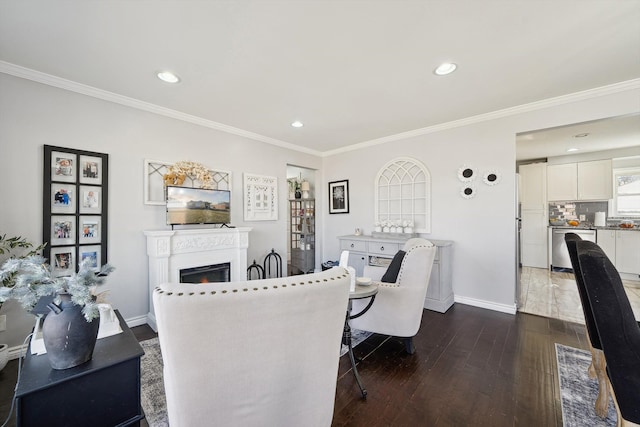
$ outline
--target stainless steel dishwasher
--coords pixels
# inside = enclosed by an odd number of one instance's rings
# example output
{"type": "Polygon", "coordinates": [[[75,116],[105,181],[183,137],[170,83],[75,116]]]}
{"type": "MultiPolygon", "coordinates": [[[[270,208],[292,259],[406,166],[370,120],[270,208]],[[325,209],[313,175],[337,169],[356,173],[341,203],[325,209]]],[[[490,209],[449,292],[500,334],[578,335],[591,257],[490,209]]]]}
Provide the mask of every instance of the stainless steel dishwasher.
{"type": "Polygon", "coordinates": [[[554,228],[552,232],[552,255],[551,270],[572,270],[571,262],[567,247],[564,238],[566,233],[574,233],[581,237],[584,240],[596,242],[596,231],[588,229],[564,228],[554,228]]]}

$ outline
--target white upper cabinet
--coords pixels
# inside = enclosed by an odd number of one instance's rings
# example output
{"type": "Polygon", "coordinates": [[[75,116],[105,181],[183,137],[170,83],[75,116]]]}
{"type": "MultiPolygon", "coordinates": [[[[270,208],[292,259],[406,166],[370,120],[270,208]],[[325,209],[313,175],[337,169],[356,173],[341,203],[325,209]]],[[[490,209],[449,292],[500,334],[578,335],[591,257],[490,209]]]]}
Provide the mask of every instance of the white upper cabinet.
{"type": "Polygon", "coordinates": [[[603,160],[553,165],[547,166],[547,197],[549,201],[599,200],[607,200],[612,198],[612,164],[610,159],[603,160]]]}
{"type": "Polygon", "coordinates": [[[546,177],[547,163],[535,163],[533,164],[523,165],[519,166],[520,184],[519,198],[523,210],[546,210],[546,195],[547,191],[546,186],[547,181],[546,177]]]}
{"type": "Polygon", "coordinates": [[[606,200],[612,198],[612,161],[610,159],[606,160],[584,162],[578,163],[578,200],[606,200]]]}
{"type": "Polygon", "coordinates": [[[577,178],[578,176],[576,163],[567,163],[569,164],[551,165],[547,167],[547,197],[549,201],[564,201],[577,200],[577,178]]]}

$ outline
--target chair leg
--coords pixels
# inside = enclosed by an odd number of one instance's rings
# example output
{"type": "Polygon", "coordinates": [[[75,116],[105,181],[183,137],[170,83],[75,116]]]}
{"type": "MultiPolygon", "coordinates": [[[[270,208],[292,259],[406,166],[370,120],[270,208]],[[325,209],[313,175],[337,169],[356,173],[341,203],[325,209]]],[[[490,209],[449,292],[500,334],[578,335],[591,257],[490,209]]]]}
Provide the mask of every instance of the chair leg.
{"type": "Polygon", "coordinates": [[[640,427],[640,425],[623,419],[618,404],[618,403],[612,386],[607,376],[606,382],[611,394],[616,409],[617,415],[617,427],[640,427]]]}
{"type": "Polygon", "coordinates": [[[592,348],[592,361],[596,375],[598,380],[599,388],[598,396],[595,403],[595,412],[599,417],[604,418],[607,416],[609,397],[609,392],[608,379],[606,371],[606,360],[602,351],[594,348],[592,348]]]}
{"type": "Polygon", "coordinates": [[[597,377],[597,373],[595,369],[594,362],[596,358],[595,353],[594,355],[595,350],[592,346],[590,340],[589,342],[589,347],[592,357],[591,362],[589,366],[588,371],[589,378],[594,379],[598,378],[597,377]]]}
{"type": "Polygon", "coordinates": [[[415,352],[415,348],[412,337],[407,337],[409,338],[403,338],[404,343],[405,345],[405,349],[408,354],[414,354],[415,352]]]}

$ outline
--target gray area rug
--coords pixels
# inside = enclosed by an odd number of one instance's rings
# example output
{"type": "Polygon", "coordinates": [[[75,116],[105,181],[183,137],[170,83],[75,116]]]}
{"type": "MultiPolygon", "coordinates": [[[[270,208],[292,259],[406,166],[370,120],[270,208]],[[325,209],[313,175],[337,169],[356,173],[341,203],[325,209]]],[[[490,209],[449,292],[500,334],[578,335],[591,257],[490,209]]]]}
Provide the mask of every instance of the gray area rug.
{"type": "MultiPolygon", "coordinates": [[[[163,380],[163,363],[158,338],[151,339],[140,342],[145,352],[141,359],[141,403],[148,423],[150,427],[164,427],[169,426],[163,380]]],[[[352,330],[352,343],[354,347],[370,336],[370,332],[356,330],[352,330]]],[[[347,351],[347,347],[343,345],[341,351],[340,356],[344,355],[347,351]]]]}
{"type": "Polygon", "coordinates": [[[607,416],[604,420],[595,414],[594,406],[598,391],[598,379],[591,379],[588,375],[588,368],[591,362],[591,352],[555,343],[561,395],[563,421],[564,427],[581,427],[588,426],[593,427],[616,426],[617,420],[617,414],[613,402],[610,398],[607,416]]]}

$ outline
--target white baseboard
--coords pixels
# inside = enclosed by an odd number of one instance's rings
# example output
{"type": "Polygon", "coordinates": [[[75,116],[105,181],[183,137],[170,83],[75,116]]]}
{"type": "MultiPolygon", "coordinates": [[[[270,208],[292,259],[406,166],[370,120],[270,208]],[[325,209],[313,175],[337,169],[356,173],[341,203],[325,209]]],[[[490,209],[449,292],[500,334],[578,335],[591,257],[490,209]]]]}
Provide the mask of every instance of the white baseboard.
{"type": "Polygon", "coordinates": [[[126,319],[125,320],[125,321],[130,328],[132,327],[139,326],[149,323],[147,321],[147,315],[141,315],[143,316],[138,316],[126,319]]]}
{"type": "Polygon", "coordinates": [[[491,310],[505,313],[515,315],[517,311],[517,307],[515,303],[512,305],[494,303],[489,301],[460,296],[456,295],[455,298],[455,302],[463,304],[491,310]]]}
{"type": "Polygon", "coordinates": [[[157,332],[156,319],[154,314],[150,312],[149,312],[146,317],[146,323],[155,331],[153,332],[157,332]]]}

